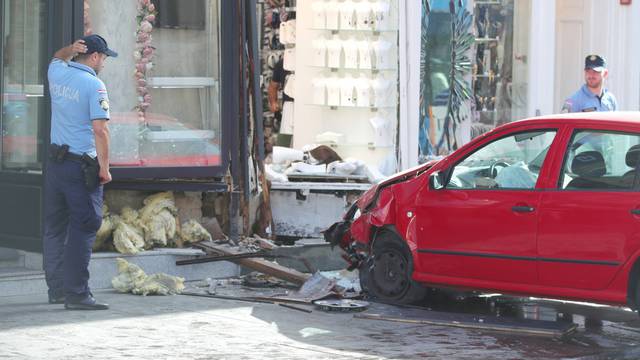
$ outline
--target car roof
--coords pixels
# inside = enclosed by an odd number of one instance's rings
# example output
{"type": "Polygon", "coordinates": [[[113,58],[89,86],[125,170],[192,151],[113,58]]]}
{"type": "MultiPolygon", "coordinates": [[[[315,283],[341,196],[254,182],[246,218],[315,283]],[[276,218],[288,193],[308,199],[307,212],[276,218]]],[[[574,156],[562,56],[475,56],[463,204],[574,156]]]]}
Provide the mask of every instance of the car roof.
{"type": "Polygon", "coordinates": [[[516,122],[521,124],[524,122],[531,122],[543,120],[547,122],[561,122],[563,123],[567,121],[584,121],[598,123],[613,123],[628,124],[630,123],[640,125],[640,112],[634,111],[628,111],[622,112],[579,112],[573,113],[555,114],[529,118],[516,122]]]}

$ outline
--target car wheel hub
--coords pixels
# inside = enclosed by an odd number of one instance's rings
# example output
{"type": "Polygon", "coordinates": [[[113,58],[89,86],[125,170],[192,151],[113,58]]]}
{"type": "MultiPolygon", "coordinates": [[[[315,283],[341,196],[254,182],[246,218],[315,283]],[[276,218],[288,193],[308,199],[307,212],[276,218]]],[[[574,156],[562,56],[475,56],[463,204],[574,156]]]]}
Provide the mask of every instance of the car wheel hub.
{"type": "Polygon", "coordinates": [[[374,278],[379,290],[383,292],[386,295],[392,297],[402,295],[407,289],[408,283],[406,279],[406,261],[402,255],[391,249],[380,254],[377,258],[374,271],[374,278]]]}

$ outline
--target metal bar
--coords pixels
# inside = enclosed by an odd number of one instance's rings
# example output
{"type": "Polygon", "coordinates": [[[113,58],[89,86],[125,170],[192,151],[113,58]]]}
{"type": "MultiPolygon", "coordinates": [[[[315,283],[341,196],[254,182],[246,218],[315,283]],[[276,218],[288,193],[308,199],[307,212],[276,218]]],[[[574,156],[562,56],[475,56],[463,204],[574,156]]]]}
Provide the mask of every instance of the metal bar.
{"type": "Polygon", "coordinates": [[[192,259],[182,260],[178,260],[174,263],[177,265],[186,265],[204,263],[220,261],[225,261],[245,258],[260,257],[275,257],[266,252],[255,252],[253,253],[247,253],[231,255],[226,255],[204,256],[199,257],[192,259]]]}
{"type": "Polygon", "coordinates": [[[176,191],[197,191],[220,192],[226,192],[228,188],[227,184],[220,181],[213,181],[209,182],[197,181],[192,182],[186,181],[166,181],[142,180],[137,181],[133,180],[129,181],[123,180],[116,180],[106,185],[106,189],[146,190],[163,191],[169,190],[176,191]]]}
{"type": "Polygon", "coordinates": [[[307,313],[311,313],[313,311],[308,309],[298,307],[291,305],[283,303],[277,303],[278,305],[279,306],[287,308],[292,309],[303,312],[307,313]]]}
{"type": "MultiPolygon", "coordinates": [[[[5,36],[4,32],[5,24],[5,0],[0,0],[0,109],[5,108],[3,103],[4,99],[4,47],[5,36]]],[[[0,135],[0,155],[2,155],[3,150],[3,143],[4,137],[0,135]]],[[[0,111],[0,129],[4,128],[3,123],[3,111],[0,111]]],[[[2,170],[4,165],[2,160],[2,156],[0,156],[0,173],[2,170]]]]}
{"type": "Polygon", "coordinates": [[[242,121],[240,131],[241,154],[240,159],[243,188],[243,208],[248,206],[250,193],[249,188],[249,163],[252,155],[249,151],[248,136],[250,132],[249,121],[249,99],[247,71],[249,62],[248,59],[248,50],[247,45],[248,41],[247,30],[246,1],[240,1],[240,15],[242,19],[241,34],[241,53],[242,65],[240,74],[242,82],[242,99],[241,107],[242,121]]]}
{"type": "Polygon", "coordinates": [[[249,24],[248,28],[250,32],[250,56],[252,65],[251,72],[253,75],[253,100],[255,132],[255,136],[257,139],[258,160],[264,160],[264,136],[263,127],[262,94],[260,86],[260,64],[258,30],[260,24],[258,23],[256,14],[258,5],[256,0],[249,0],[248,13],[249,24]]]}
{"type": "Polygon", "coordinates": [[[203,294],[191,292],[183,292],[179,295],[212,298],[217,299],[237,301],[251,302],[256,303],[272,304],[295,310],[311,314],[312,310],[307,309],[298,307],[277,301],[275,301],[264,299],[260,299],[249,297],[237,297],[221,295],[207,294],[203,294]]]}
{"type": "Polygon", "coordinates": [[[214,298],[218,299],[229,300],[249,302],[260,303],[272,304],[275,302],[264,300],[251,298],[249,297],[236,297],[220,295],[207,294],[203,294],[191,292],[182,292],[180,295],[199,297],[214,298]]]}

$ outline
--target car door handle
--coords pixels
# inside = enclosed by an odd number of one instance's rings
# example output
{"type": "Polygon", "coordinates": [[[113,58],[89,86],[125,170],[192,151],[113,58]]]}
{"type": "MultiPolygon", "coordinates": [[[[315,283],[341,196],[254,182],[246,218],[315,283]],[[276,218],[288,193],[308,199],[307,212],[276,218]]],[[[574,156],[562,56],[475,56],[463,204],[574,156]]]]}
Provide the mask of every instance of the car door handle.
{"type": "Polygon", "coordinates": [[[636,215],[640,215],[640,208],[637,208],[630,210],[631,214],[636,215]]]}
{"type": "Polygon", "coordinates": [[[525,213],[529,213],[534,211],[535,210],[533,207],[527,206],[513,206],[512,209],[512,211],[516,212],[525,213]]]}

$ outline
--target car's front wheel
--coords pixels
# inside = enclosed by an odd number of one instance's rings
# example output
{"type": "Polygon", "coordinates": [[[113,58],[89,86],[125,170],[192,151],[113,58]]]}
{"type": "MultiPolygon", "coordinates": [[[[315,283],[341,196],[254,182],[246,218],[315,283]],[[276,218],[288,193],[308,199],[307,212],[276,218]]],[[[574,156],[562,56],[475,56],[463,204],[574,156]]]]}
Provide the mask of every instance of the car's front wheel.
{"type": "Polygon", "coordinates": [[[381,232],[375,241],[369,257],[360,268],[360,279],[363,290],[372,297],[385,302],[404,304],[412,304],[424,299],[427,289],[410,278],[413,271],[413,260],[407,245],[394,234],[389,232],[381,232]]]}

